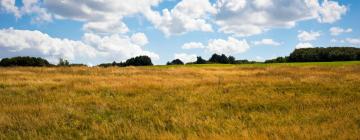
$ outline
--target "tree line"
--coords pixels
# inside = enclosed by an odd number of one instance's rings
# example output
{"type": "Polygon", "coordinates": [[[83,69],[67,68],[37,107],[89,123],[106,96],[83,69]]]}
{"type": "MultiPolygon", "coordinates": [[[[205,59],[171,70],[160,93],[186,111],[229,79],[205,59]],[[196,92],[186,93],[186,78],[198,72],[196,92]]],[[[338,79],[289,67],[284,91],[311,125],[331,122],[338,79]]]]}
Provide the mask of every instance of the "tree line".
{"type": "Polygon", "coordinates": [[[23,57],[19,57],[7,58],[1,59],[0,64],[0,66],[6,67],[15,66],[33,66],[37,67],[48,66],[53,66],[48,61],[42,58],[38,57],[32,57],[27,56],[23,57]]]}
{"type": "Polygon", "coordinates": [[[8,67],[21,66],[28,67],[26,66],[37,67],[46,67],[63,66],[87,66],[84,64],[72,64],[68,62],[70,61],[61,58],[60,60],[59,58],[59,63],[56,65],[49,63],[47,60],[40,57],[21,56],[20,56],[16,57],[8,58],[1,59],[0,63],[0,67],[8,67]]]}
{"type": "MultiPolygon", "coordinates": [[[[342,61],[353,61],[360,60],[360,48],[348,47],[329,47],[327,48],[309,48],[297,49],[292,52],[289,56],[275,58],[275,59],[266,60],[265,63],[276,63],[299,62],[319,62],[342,61]]],[[[50,63],[45,59],[38,57],[34,57],[24,56],[26,57],[21,57],[5,58],[0,60],[0,66],[4,67],[17,66],[33,66],[37,67],[48,66],[87,66],[83,64],[72,64],[68,61],[64,59],[60,59],[58,64],[56,65],[50,63]]],[[[196,61],[185,64],[244,64],[261,63],[259,62],[246,60],[236,60],[236,58],[232,56],[227,56],[224,54],[213,54],[207,61],[200,56],[197,57],[196,61]]],[[[147,56],[138,56],[125,60],[127,61],[117,63],[117,62],[101,64],[97,66],[104,67],[117,66],[121,67],[132,66],[152,66],[153,64],[151,58],[147,56]]],[[[177,59],[167,62],[167,65],[184,65],[185,63],[179,59],[177,59]]]]}
{"type": "MultiPolygon", "coordinates": [[[[207,60],[203,59],[201,56],[197,56],[197,60],[194,62],[190,62],[186,64],[190,64],[245,64],[256,63],[255,61],[241,60],[235,60],[237,59],[233,56],[226,56],[225,54],[221,54],[221,55],[215,53],[207,60]]],[[[167,65],[184,65],[185,63],[180,60],[180,59],[176,59],[170,62],[167,62],[167,65]]]]}
{"type": "Polygon", "coordinates": [[[292,52],[289,56],[274,58],[276,59],[266,60],[265,63],[277,63],[296,62],[321,62],[342,61],[355,61],[360,60],[360,48],[348,47],[332,47],[324,48],[320,47],[318,48],[307,48],[297,49],[292,52]]]}
{"type": "Polygon", "coordinates": [[[98,66],[102,67],[106,67],[117,66],[121,67],[132,66],[152,66],[153,64],[151,58],[147,56],[143,55],[144,56],[140,56],[134,57],[129,59],[124,62],[120,62],[118,63],[114,61],[113,63],[107,63],[101,64],[98,66]]]}

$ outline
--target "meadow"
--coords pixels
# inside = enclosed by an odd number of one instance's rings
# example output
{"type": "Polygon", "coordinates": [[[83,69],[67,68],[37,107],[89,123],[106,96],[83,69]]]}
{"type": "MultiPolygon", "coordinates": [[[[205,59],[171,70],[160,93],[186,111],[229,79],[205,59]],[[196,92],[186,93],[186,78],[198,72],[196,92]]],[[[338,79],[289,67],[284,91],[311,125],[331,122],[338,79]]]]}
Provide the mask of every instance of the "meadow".
{"type": "Polygon", "coordinates": [[[360,139],[360,61],[352,62],[304,63],[227,65],[154,66],[150,67],[128,67],[124,68],[116,67],[105,68],[93,67],[22,67],[0,68],[0,139],[360,139]]]}

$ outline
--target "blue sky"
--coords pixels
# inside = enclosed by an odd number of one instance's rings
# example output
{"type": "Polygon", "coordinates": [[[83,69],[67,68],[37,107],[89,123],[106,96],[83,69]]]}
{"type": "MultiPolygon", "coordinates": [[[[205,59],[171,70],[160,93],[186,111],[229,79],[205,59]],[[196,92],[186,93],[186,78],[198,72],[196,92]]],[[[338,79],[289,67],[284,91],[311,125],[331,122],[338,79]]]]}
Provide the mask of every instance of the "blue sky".
{"type": "Polygon", "coordinates": [[[359,25],[357,22],[360,17],[360,1],[352,0],[296,0],[292,1],[286,0],[210,0],[139,0],[126,3],[116,0],[106,0],[102,1],[90,0],[86,1],[80,0],[64,0],[60,1],[46,0],[1,0],[0,7],[0,58],[24,55],[43,57],[54,63],[60,58],[65,58],[74,63],[82,63],[93,65],[106,62],[121,61],[139,55],[149,55],[153,60],[155,64],[164,64],[168,61],[178,58],[186,62],[193,61],[196,56],[202,56],[207,59],[214,53],[222,53],[234,56],[238,59],[245,59],[261,61],[279,56],[286,56],[296,48],[338,46],[349,46],[358,47],[360,43],[359,25]]]}

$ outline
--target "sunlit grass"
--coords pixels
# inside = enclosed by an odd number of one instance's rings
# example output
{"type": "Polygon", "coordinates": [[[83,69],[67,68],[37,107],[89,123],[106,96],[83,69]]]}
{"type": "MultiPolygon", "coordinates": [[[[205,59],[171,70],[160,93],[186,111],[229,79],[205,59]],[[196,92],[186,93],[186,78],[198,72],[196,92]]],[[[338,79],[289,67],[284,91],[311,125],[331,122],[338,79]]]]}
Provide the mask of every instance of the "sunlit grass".
{"type": "Polygon", "coordinates": [[[222,65],[159,66],[151,67],[104,68],[88,68],[84,67],[62,68],[0,68],[0,139],[84,139],[88,138],[99,139],[215,139],[360,139],[360,62],[331,62],[329,63],[298,63],[276,64],[222,65]]]}

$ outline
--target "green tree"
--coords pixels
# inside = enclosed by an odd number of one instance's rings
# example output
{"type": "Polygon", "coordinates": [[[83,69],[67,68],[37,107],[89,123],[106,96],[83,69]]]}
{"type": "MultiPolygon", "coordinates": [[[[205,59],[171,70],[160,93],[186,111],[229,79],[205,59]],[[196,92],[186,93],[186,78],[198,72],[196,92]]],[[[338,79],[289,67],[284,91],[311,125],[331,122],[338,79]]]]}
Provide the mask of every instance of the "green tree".
{"type": "Polygon", "coordinates": [[[358,55],[360,51],[360,49],[359,48],[347,47],[331,47],[327,48],[309,48],[297,49],[292,52],[288,58],[288,61],[293,62],[319,62],[338,61],[349,61],[358,60],[358,55]]]}
{"type": "Polygon", "coordinates": [[[11,66],[36,66],[34,67],[41,66],[51,66],[51,64],[46,60],[42,58],[38,57],[34,57],[24,56],[26,57],[21,57],[5,58],[0,61],[0,66],[6,66],[4,67],[11,66]]]}
{"type": "Polygon", "coordinates": [[[138,57],[131,58],[126,61],[124,65],[125,66],[151,66],[153,65],[150,57],[146,56],[136,56],[138,57]]]}
{"type": "Polygon", "coordinates": [[[221,56],[217,54],[214,54],[210,57],[209,62],[212,63],[219,63],[220,62],[221,56]]]}
{"type": "Polygon", "coordinates": [[[58,66],[69,66],[70,65],[69,61],[62,58],[61,59],[60,57],[58,66]]]}
{"type": "Polygon", "coordinates": [[[236,62],[236,61],[235,57],[231,56],[229,56],[228,59],[230,64],[235,64],[236,62]]]}
{"type": "Polygon", "coordinates": [[[198,56],[196,61],[195,64],[206,64],[208,62],[201,57],[202,56],[198,56]]]}
{"type": "Polygon", "coordinates": [[[184,64],[180,59],[176,59],[172,61],[167,63],[167,65],[184,65],[184,64]]]}

